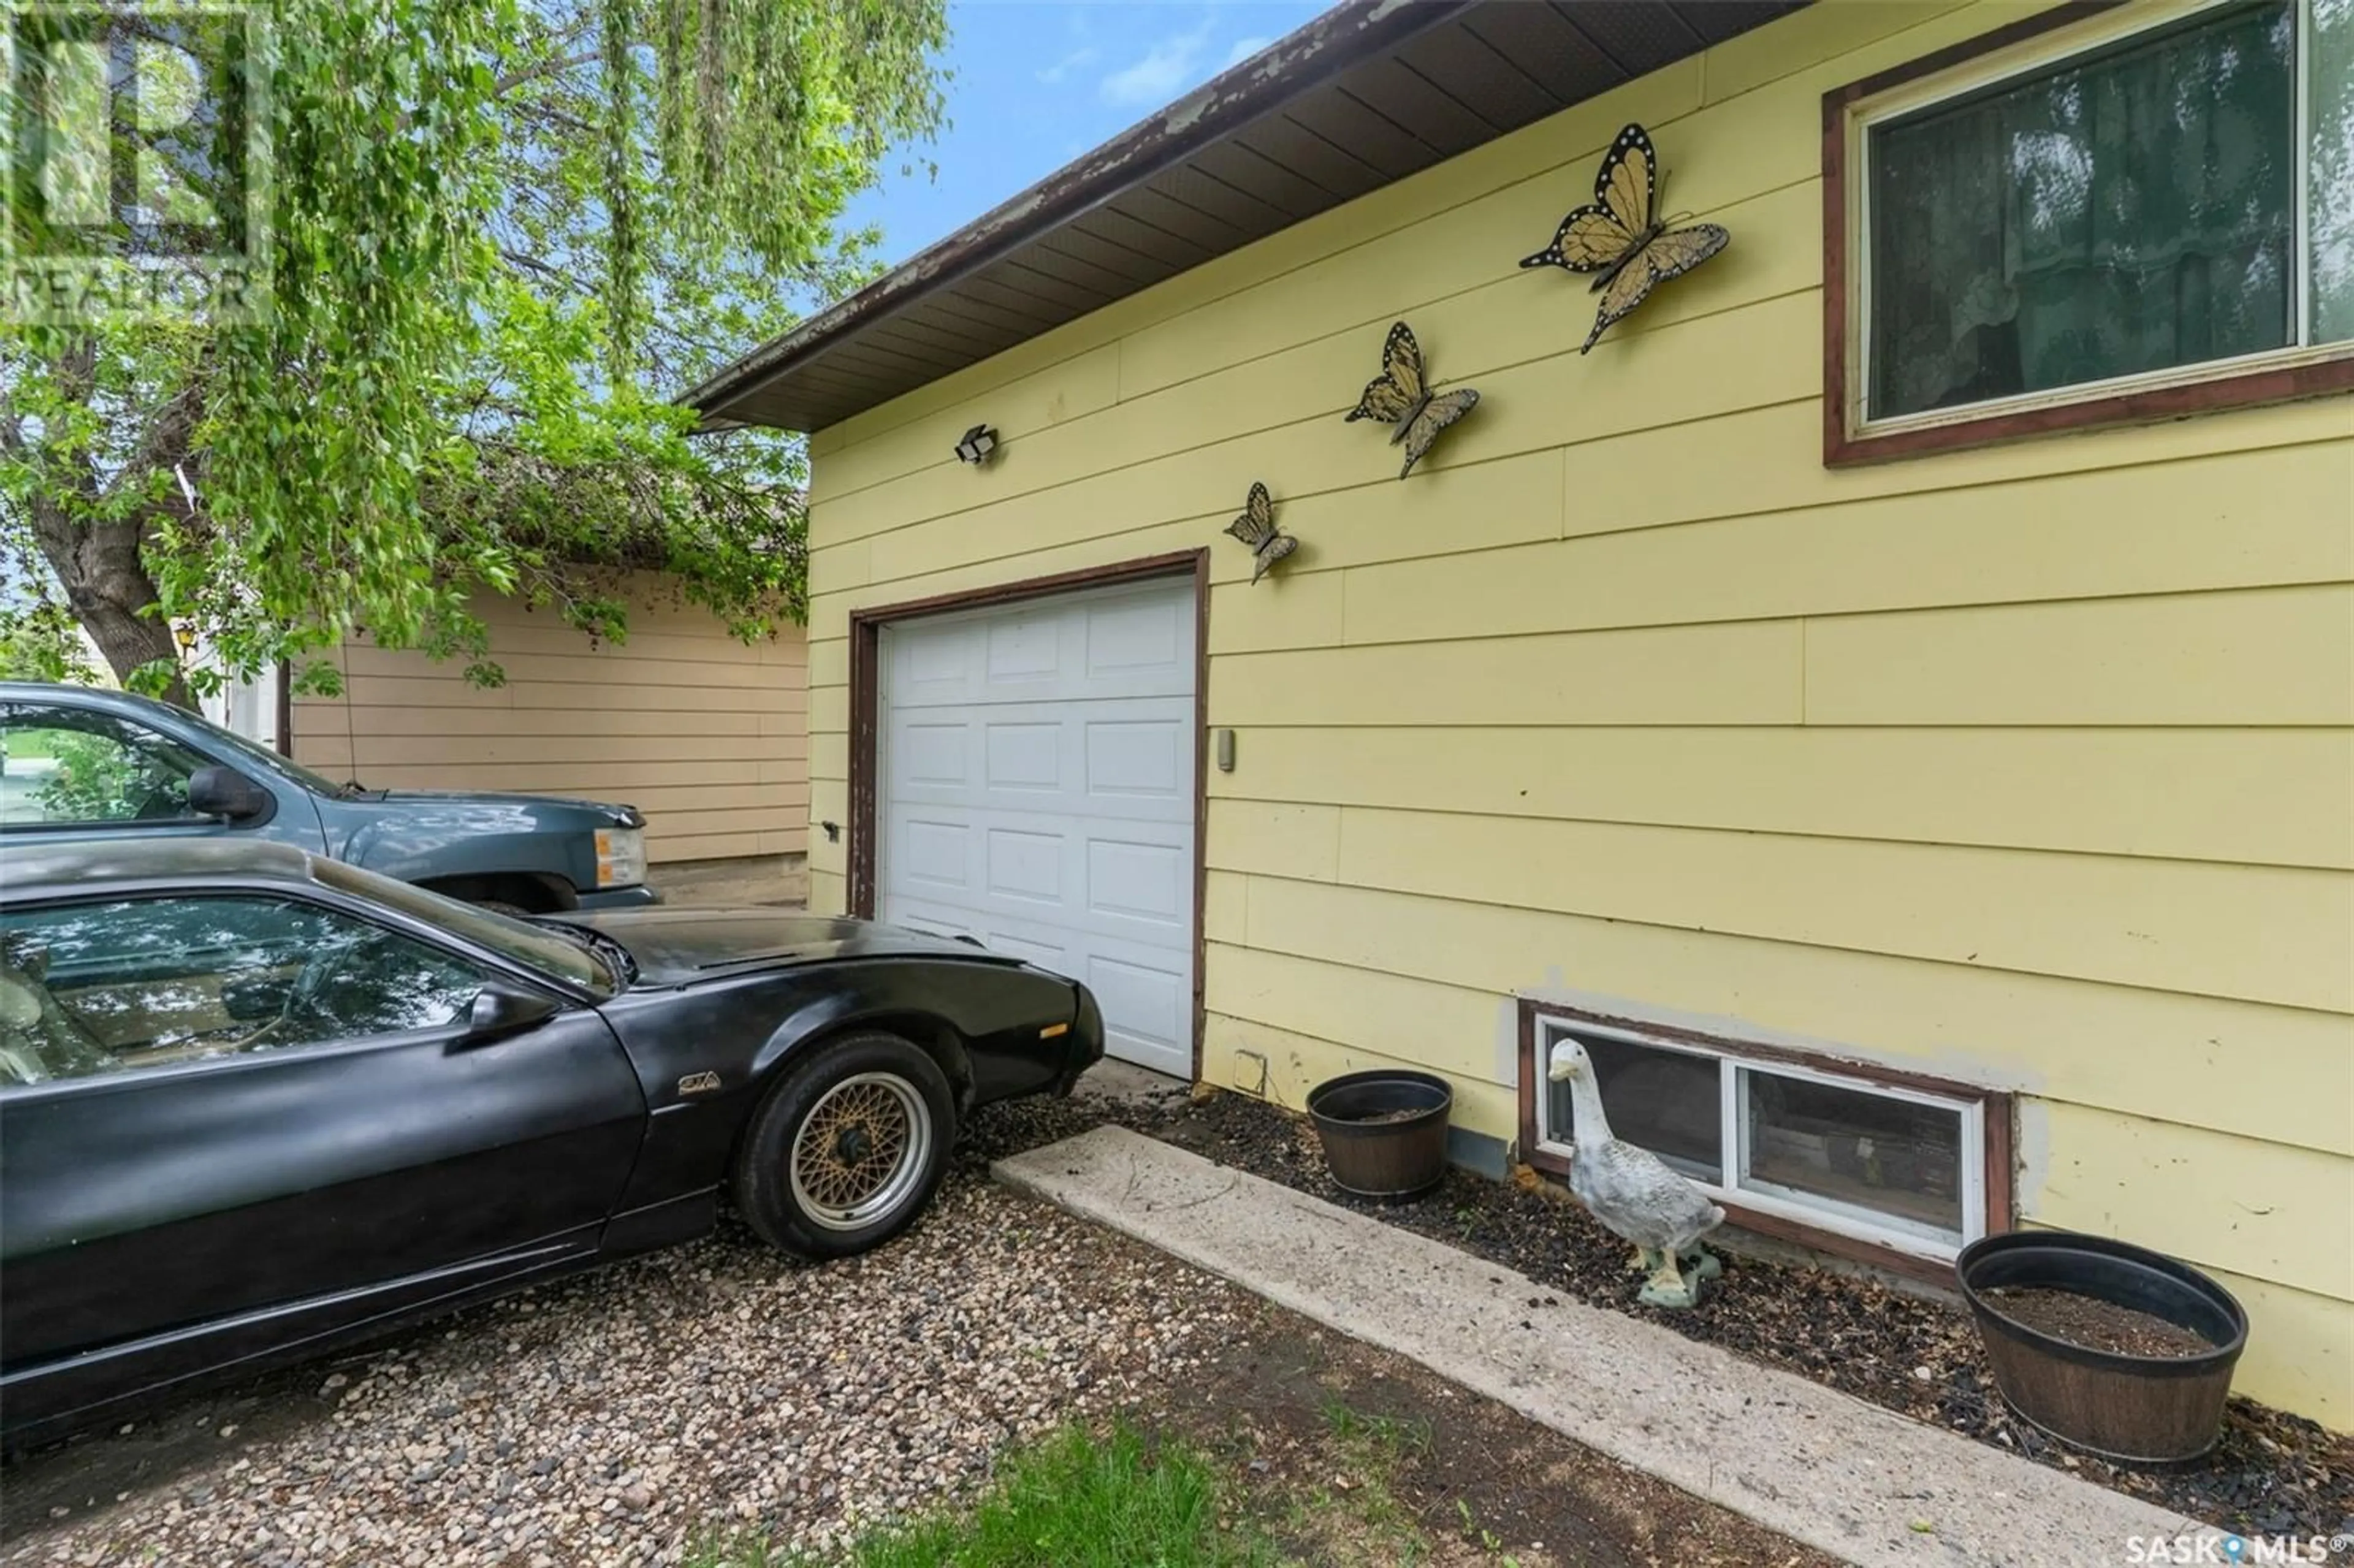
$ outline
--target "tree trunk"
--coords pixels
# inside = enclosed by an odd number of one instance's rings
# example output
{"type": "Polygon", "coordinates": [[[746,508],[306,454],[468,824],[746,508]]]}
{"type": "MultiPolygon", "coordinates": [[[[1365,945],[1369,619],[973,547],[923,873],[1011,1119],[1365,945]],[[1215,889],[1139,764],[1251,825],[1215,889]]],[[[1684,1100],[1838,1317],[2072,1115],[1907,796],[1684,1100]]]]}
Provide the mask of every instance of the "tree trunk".
{"type": "Polygon", "coordinates": [[[36,529],[44,555],[80,623],[90,634],[118,680],[127,682],[133,672],[159,659],[172,662],[174,673],[165,697],[181,706],[194,707],[178,665],[179,652],[172,629],[160,618],[138,613],[158,601],[158,590],[140,558],[141,526],[134,523],[80,525],[59,517],[39,519],[38,513],[48,510],[36,503],[36,529]]]}
{"type": "MultiPolygon", "coordinates": [[[[105,521],[99,467],[87,451],[77,450],[49,459],[31,487],[28,508],[32,534],[77,619],[122,683],[142,667],[164,660],[173,671],[163,695],[181,706],[193,708],[173,630],[159,615],[141,614],[159,602],[160,593],[141,556],[150,515],[135,509],[128,518],[105,521]]],[[[116,485],[142,481],[148,473],[181,461],[194,428],[196,403],[191,390],[170,397],[151,418],[133,459],[114,479],[116,485]]],[[[73,338],[52,359],[50,368],[58,386],[77,402],[88,407],[98,394],[96,339],[84,334],[73,338]]],[[[27,452],[21,418],[0,398],[0,446],[20,457],[27,452]]]]}

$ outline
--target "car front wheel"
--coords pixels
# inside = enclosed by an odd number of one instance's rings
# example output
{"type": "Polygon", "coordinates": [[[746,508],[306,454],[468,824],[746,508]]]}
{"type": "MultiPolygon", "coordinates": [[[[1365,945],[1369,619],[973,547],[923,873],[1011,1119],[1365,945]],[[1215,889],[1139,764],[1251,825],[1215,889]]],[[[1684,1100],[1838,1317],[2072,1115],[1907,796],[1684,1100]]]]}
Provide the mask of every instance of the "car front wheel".
{"type": "Polygon", "coordinates": [[[736,1179],[737,1203],[757,1231],[772,1245],[809,1258],[832,1258],[866,1251],[899,1233],[922,1211],[940,1180],[955,1134],[954,1104],[948,1080],[927,1052],[897,1035],[868,1031],[829,1044],[785,1075],[756,1112],[743,1147],[736,1179]]]}

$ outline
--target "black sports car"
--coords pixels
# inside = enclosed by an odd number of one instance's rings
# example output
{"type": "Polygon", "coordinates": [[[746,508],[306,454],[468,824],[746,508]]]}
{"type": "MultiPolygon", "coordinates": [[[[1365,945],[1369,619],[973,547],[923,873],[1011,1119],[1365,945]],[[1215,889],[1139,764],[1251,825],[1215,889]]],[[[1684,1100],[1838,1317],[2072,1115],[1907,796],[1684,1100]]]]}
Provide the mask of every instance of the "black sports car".
{"type": "Polygon", "coordinates": [[[872,1247],[910,1224],[938,1184],[961,1115],[977,1103],[1068,1086],[1103,1051],[1101,1013],[1085,987],[966,943],[864,923],[771,911],[659,908],[524,922],[293,850],[183,838],[12,850],[0,882],[0,1423],[12,1445],[107,1415],[117,1405],[203,1373],[291,1360],[411,1318],[705,1232],[725,1192],[765,1239],[805,1257],[834,1257],[872,1247]]]}

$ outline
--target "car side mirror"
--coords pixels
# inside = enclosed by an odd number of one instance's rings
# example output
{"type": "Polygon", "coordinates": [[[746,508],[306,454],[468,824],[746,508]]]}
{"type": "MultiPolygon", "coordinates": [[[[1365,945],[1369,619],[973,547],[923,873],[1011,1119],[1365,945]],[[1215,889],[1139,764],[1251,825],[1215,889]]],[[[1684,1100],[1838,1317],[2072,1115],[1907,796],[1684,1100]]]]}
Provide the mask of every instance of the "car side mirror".
{"type": "Polygon", "coordinates": [[[541,993],[494,980],[485,983],[474,999],[469,1013],[466,1041],[471,1044],[500,1038],[530,1028],[560,1012],[559,1003],[541,993]]]}
{"type": "Polygon", "coordinates": [[[197,768],[189,778],[186,800],[191,812],[239,821],[260,817],[270,809],[273,799],[266,789],[243,774],[228,767],[214,765],[197,768]]]}

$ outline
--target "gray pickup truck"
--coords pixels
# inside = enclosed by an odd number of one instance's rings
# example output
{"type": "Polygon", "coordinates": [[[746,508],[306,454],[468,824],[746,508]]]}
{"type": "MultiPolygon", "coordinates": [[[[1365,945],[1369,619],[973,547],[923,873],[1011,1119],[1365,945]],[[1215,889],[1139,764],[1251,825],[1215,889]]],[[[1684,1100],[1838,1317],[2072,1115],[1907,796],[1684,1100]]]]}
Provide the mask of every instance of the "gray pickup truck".
{"type": "Polygon", "coordinates": [[[0,683],[0,863],[11,847],[123,835],[239,837],[287,843],[470,901],[525,913],[616,908],[660,902],[645,883],[644,818],[633,807],[516,794],[464,791],[376,790],[333,781],[183,709],[120,692],[40,683],[0,683]]]}

